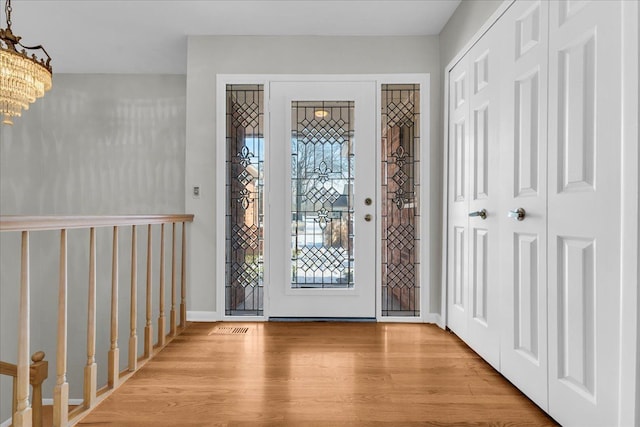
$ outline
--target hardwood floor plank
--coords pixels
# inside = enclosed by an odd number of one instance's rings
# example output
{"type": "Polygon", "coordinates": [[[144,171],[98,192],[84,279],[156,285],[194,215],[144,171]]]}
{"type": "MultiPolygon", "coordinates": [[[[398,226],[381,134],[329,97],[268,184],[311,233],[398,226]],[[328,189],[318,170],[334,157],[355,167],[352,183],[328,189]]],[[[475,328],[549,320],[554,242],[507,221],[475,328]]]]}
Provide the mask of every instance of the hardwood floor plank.
{"type": "Polygon", "coordinates": [[[84,426],[333,426],[489,426],[549,426],[557,424],[455,336],[432,325],[404,324],[300,322],[286,323],[193,324],[77,425],[84,426]],[[249,328],[245,334],[230,335],[213,331],[218,326],[249,328]]]}

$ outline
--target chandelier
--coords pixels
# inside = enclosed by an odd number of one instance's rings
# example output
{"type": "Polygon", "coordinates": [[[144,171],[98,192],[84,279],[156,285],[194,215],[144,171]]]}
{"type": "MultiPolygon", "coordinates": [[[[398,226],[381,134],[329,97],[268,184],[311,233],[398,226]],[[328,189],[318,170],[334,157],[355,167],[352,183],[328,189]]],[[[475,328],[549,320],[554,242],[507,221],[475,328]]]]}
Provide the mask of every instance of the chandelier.
{"type": "Polygon", "coordinates": [[[29,47],[20,43],[21,37],[14,35],[11,28],[11,0],[6,0],[5,6],[6,20],[6,29],[0,28],[0,113],[3,117],[2,123],[11,125],[13,117],[20,117],[22,110],[28,110],[30,103],[43,96],[52,86],[52,75],[51,58],[41,45],[29,47]],[[28,54],[26,50],[33,51],[41,50],[46,55],[46,59],[38,58],[35,53],[28,54]]]}

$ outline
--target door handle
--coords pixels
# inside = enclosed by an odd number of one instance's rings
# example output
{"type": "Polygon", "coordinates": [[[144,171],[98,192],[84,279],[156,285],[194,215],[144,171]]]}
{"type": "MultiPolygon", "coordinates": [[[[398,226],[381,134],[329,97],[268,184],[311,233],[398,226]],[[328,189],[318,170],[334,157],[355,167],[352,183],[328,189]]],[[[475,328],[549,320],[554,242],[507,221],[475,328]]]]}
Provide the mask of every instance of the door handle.
{"type": "Polygon", "coordinates": [[[510,210],[508,213],[508,217],[517,219],[518,221],[522,221],[525,219],[526,213],[524,209],[522,208],[518,208],[516,209],[510,210]]]}
{"type": "Polygon", "coordinates": [[[486,209],[483,209],[481,210],[468,213],[469,217],[479,217],[483,219],[483,220],[486,219],[487,215],[487,213],[486,209]]]}

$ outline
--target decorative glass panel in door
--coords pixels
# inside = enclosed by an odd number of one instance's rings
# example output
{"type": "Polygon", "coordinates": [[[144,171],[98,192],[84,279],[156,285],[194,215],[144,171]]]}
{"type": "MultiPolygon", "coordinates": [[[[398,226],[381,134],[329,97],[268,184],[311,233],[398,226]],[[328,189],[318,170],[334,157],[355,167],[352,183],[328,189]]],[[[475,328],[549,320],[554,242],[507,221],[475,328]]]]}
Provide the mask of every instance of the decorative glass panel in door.
{"type": "Polygon", "coordinates": [[[352,147],[354,102],[350,101],[293,101],[292,106],[291,163],[291,186],[292,192],[291,288],[353,288],[353,228],[352,224],[353,208],[353,188],[354,156],[352,147]]]}
{"type": "Polygon", "coordinates": [[[269,317],[346,317],[375,318],[375,223],[376,204],[372,201],[375,197],[375,82],[273,82],[270,87],[271,97],[269,187],[270,206],[268,223],[270,280],[269,285],[269,317]]]}

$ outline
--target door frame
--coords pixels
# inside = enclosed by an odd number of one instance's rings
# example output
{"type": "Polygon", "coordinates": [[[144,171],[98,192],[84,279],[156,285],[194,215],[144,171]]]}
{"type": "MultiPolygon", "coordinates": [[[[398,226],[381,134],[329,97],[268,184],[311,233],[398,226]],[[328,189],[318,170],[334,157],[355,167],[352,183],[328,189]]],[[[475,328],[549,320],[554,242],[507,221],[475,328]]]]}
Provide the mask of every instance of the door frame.
{"type": "MultiPolygon", "coordinates": [[[[638,28],[640,17],[640,5],[636,2],[622,1],[622,38],[624,57],[621,73],[623,92],[622,106],[623,122],[622,136],[621,205],[621,257],[619,266],[621,274],[621,308],[619,316],[620,332],[620,399],[618,412],[620,425],[640,425],[640,407],[637,403],[640,397],[640,292],[638,285],[640,278],[640,268],[638,261],[640,254],[640,151],[638,147],[640,111],[639,98],[639,60],[640,36],[638,28]]],[[[448,323],[447,314],[448,288],[447,265],[448,241],[447,237],[448,223],[448,151],[450,138],[449,131],[449,74],[453,68],[516,0],[504,0],[487,20],[443,69],[443,167],[442,232],[441,319],[439,325],[444,328],[448,323]]]]}
{"type": "MultiPolygon", "coordinates": [[[[217,239],[215,243],[215,274],[214,283],[216,290],[216,320],[237,322],[244,321],[269,321],[270,273],[267,254],[270,250],[269,230],[265,227],[265,259],[263,316],[229,316],[225,314],[225,203],[226,117],[226,84],[263,84],[265,112],[264,133],[266,146],[269,138],[270,92],[270,82],[374,82],[376,87],[376,116],[375,121],[376,131],[376,166],[380,161],[381,137],[381,114],[379,114],[381,102],[381,84],[420,83],[420,130],[421,134],[420,159],[420,197],[421,203],[420,224],[421,234],[432,236],[430,204],[431,169],[430,164],[431,141],[430,134],[431,95],[430,84],[430,74],[308,74],[300,75],[278,74],[216,74],[216,103],[215,167],[215,235],[217,239]]],[[[419,249],[420,257],[420,316],[412,317],[402,317],[382,316],[381,297],[381,252],[376,246],[375,312],[377,322],[440,323],[440,315],[430,312],[430,296],[433,286],[440,286],[430,281],[432,263],[429,239],[420,239],[419,249]]],[[[376,201],[380,200],[381,193],[380,182],[380,168],[376,167],[376,201]]],[[[270,150],[265,150],[265,183],[269,180],[269,164],[270,150]]],[[[381,242],[380,221],[376,220],[376,242],[378,247],[381,242]]],[[[265,217],[269,212],[269,192],[265,196],[265,217]]],[[[376,206],[376,218],[380,218],[382,205],[378,202],[376,206]]]]}

